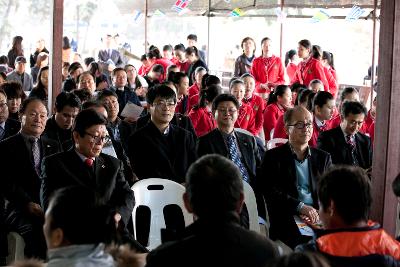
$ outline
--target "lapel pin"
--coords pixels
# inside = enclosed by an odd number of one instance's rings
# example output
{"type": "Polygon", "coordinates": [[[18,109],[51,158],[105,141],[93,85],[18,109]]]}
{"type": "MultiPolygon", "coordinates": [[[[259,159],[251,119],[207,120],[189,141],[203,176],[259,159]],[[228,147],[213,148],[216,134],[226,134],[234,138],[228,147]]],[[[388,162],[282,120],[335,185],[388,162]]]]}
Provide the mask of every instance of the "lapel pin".
{"type": "Polygon", "coordinates": [[[100,166],[103,168],[105,168],[105,165],[100,166]]]}

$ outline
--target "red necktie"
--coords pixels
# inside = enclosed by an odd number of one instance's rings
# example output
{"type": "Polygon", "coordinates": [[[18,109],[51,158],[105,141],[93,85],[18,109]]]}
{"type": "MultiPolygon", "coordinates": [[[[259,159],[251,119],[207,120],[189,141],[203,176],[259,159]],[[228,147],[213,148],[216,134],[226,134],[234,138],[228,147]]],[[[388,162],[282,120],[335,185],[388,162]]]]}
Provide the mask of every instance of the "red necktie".
{"type": "Polygon", "coordinates": [[[91,167],[93,166],[93,161],[94,163],[93,159],[89,158],[86,158],[84,162],[85,162],[86,166],[91,167]]]}

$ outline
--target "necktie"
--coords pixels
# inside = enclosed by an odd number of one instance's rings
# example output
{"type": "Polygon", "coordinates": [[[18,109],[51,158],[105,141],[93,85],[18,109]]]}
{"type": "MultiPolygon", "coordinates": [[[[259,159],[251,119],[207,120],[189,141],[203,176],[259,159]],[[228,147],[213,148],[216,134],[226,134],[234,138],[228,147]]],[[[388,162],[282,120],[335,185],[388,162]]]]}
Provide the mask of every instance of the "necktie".
{"type": "Polygon", "coordinates": [[[351,154],[353,163],[353,165],[359,166],[359,164],[356,155],[356,145],[354,139],[355,138],[351,135],[347,135],[346,137],[346,141],[349,146],[351,150],[351,154]]]}
{"type": "Polygon", "coordinates": [[[239,156],[233,134],[227,137],[227,143],[231,159],[234,163],[239,169],[242,175],[244,181],[248,182],[249,184],[249,178],[246,170],[239,156]]]}
{"type": "Polygon", "coordinates": [[[32,146],[32,153],[34,165],[34,167],[38,175],[40,175],[40,154],[39,139],[37,138],[35,138],[31,140],[32,146]]]}
{"type": "Polygon", "coordinates": [[[84,160],[86,166],[88,167],[92,167],[94,162],[93,159],[89,158],[86,158],[85,161],[84,160]]]}
{"type": "Polygon", "coordinates": [[[4,128],[0,126],[0,140],[2,140],[4,136],[5,132],[4,128]]]}
{"type": "Polygon", "coordinates": [[[108,54],[111,59],[112,51],[111,49],[110,49],[108,49],[108,54]]]}

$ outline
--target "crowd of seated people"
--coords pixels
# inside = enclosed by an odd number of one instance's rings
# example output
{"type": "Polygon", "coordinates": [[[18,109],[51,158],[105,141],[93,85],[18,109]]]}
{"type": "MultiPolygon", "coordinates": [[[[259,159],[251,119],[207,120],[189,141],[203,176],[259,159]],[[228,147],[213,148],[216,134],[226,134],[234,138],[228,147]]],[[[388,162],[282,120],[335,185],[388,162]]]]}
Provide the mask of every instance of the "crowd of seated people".
{"type": "MultiPolygon", "coordinates": [[[[141,59],[143,65],[137,70],[113,44],[113,36],[107,35],[97,58],[85,58],[82,63],[77,61],[64,62],[65,79],[59,94],[55,97],[54,110],[48,110],[48,77],[50,70],[44,57],[48,55],[42,42],[30,59],[37,72],[36,85],[25,69],[26,60],[22,53],[7,59],[0,80],[0,166],[2,170],[0,182],[0,266],[8,255],[7,234],[16,231],[25,241],[25,257],[40,259],[52,266],[77,266],[79,262],[86,265],[111,266],[122,264],[117,258],[124,254],[118,246],[128,244],[126,257],[144,266],[147,249],[134,238],[131,216],[136,199],[130,187],[139,180],[156,177],[170,180],[185,186],[184,202],[188,211],[194,214],[195,221],[171,243],[161,245],[147,256],[147,266],[188,266],[205,266],[210,257],[220,257],[217,266],[296,266],[291,264],[302,262],[309,266],[352,266],[348,258],[363,257],[355,266],[363,266],[363,260],[371,258],[385,264],[400,264],[400,244],[369,219],[371,174],[374,125],[376,107],[369,111],[360,101],[357,89],[348,87],[339,92],[332,54],[306,40],[299,41],[297,55],[302,60],[299,64],[291,51],[290,73],[272,52],[271,39],[265,36],[261,43],[261,56],[255,57],[256,48],[254,40],[249,37],[242,39],[243,55],[239,56],[228,90],[224,92],[220,78],[209,72],[203,51],[196,47],[197,36],[190,34],[187,45],[164,45],[162,54],[154,45],[141,59]],[[268,237],[249,232],[249,212],[243,204],[243,182],[248,183],[255,193],[259,221],[268,225],[268,237]],[[296,253],[280,259],[277,247],[271,240],[284,243],[292,249],[310,249],[317,253],[296,253]],[[110,253],[105,248],[110,241],[111,233],[118,235],[117,249],[110,253]],[[269,142],[276,137],[286,141],[270,149],[269,142]],[[113,225],[115,229],[104,230],[107,225],[95,225],[95,219],[113,225]],[[310,226],[312,234],[304,234],[302,225],[310,226]],[[82,212],[93,207],[99,214],[82,212]],[[331,244],[339,239],[341,248],[331,244]],[[83,221],[78,232],[72,231],[83,221]],[[356,250],[369,245],[371,249],[356,250]],[[375,237],[365,245],[364,240],[375,237]],[[83,189],[90,193],[83,196],[83,189]]],[[[400,195],[396,186],[393,192],[400,195]]]]}

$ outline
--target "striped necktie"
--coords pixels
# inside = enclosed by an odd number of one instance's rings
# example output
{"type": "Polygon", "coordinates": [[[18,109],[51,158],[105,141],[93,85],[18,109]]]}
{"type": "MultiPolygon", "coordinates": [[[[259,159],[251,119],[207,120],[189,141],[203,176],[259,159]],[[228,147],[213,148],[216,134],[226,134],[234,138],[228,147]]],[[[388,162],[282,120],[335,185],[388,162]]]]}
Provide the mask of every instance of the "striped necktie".
{"type": "Polygon", "coordinates": [[[244,182],[245,180],[248,184],[249,182],[249,177],[247,171],[242,162],[237,150],[238,149],[236,145],[235,139],[233,135],[234,134],[230,135],[229,135],[227,139],[227,143],[231,159],[234,163],[239,169],[242,175],[244,182]]]}

